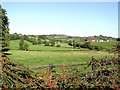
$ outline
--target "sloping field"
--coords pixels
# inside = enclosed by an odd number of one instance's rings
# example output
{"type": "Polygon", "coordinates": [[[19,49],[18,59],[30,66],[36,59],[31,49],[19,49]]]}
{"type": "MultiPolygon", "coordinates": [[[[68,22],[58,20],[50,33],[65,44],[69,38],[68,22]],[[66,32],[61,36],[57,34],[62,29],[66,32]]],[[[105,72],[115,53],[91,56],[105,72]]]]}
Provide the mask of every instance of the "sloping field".
{"type": "Polygon", "coordinates": [[[45,65],[52,64],[65,64],[74,63],[85,62],[91,60],[92,55],[93,56],[97,58],[100,58],[106,56],[113,56],[113,54],[110,54],[106,52],[89,51],[65,51],[67,52],[63,51],[25,51],[15,50],[11,50],[12,54],[12,55],[9,56],[12,61],[17,62],[23,63],[24,65],[33,66],[45,65]]]}
{"type": "Polygon", "coordinates": [[[100,46],[104,48],[105,49],[112,49],[114,44],[118,44],[118,42],[116,41],[112,41],[110,42],[92,42],[91,45],[100,46]]]}
{"type": "MultiPolygon", "coordinates": [[[[81,49],[73,48],[69,46],[65,43],[61,43],[61,47],[57,47],[53,46],[55,47],[51,46],[37,45],[31,45],[33,44],[27,41],[24,42],[28,43],[29,47],[30,48],[27,50],[33,51],[57,51],[55,50],[60,51],[58,50],[62,51],[60,50],[64,51],[68,50],[66,51],[71,51],[76,50],[74,51],[79,50],[77,51],[81,50],[84,51],[82,50],[87,50],[89,49],[79,48],[81,49]]],[[[19,40],[11,40],[10,43],[10,49],[13,50],[19,50],[19,40]]]]}

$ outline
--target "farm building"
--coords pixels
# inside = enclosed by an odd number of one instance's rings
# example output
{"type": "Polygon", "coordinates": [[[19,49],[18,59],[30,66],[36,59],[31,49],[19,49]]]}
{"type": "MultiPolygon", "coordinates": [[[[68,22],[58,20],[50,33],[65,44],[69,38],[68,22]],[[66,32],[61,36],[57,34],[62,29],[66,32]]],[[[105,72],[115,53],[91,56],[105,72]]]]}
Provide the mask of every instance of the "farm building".
{"type": "Polygon", "coordinates": [[[109,40],[104,40],[100,39],[102,40],[96,40],[96,42],[109,42],[109,40]]]}
{"type": "Polygon", "coordinates": [[[96,39],[95,39],[91,37],[87,37],[85,41],[88,42],[96,42],[96,39]]]}

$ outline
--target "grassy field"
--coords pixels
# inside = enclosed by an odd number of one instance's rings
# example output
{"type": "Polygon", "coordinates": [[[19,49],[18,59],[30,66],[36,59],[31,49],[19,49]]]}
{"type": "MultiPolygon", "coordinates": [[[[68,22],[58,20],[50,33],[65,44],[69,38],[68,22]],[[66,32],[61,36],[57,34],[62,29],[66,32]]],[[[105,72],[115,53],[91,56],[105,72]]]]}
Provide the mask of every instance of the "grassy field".
{"type": "MultiPolygon", "coordinates": [[[[81,49],[73,48],[70,46],[66,44],[68,43],[61,43],[61,47],[45,46],[43,45],[31,45],[33,44],[27,41],[24,42],[28,43],[29,47],[29,50],[32,51],[57,51],[55,50],[60,51],[70,51],[74,50],[77,51],[75,50],[82,51],[87,50],[89,49],[79,48],[81,49]]],[[[19,50],[19,40],[12,40],[10,43],[10,49],[13,50],[19,50]]]]}
{"type": "MultiPolygon", "coordinates": [[[[11,40],[10,43],[10,49],[13,50],[18,50],[19,48],[19,44],[20,40],[11,40]]],[[[27,41],[24,41],[30,46],[33,44],[27,41]]]]}
{"type": "MultiPolygon", "coordinates": [[[[28,43],[29,47],[29,50],[38,51],[43,51],[56,50],[64,50],[62,51],[69,50],[87,50],[89,49],[79,48],[81,49],[73,48],[66,43],[61,43],[61,45],[60,43],[61,47],[54,47],[50,46],[38,45],[31,45],[33,44],[27,41],[24,42],[28,43]]],[[[114,44],[115,44],[119,43],[116,41],[113,41],[109,42],[92,42],[91,45],[100,46],[106,49],[112,49],[114,44]]],[[[10,49],[13,50],[19,50],[19,40],[12,40],[10,43],[10,49]]]]}
{"type": "Polygon", "coordinates": [[[92,42],[91,45],[100,46],[104,48],[105,49],[112,49],[114,44],[118,44],[118,42],[116,41],[111,41],[109,42],[92,42]]]}
{"type": "Polygon", "coordinates": [[[74,63],[78,63],[83,62],[90,61],[92,56],[97,57],[95,58],[100,58],[106,56],[113,56],[113,54],[110,54],[106,52],[89,51],[65,51],[67,52],[63,51],[25,51],[15,50],[11,50],[12,53],[13,54],[9,56],[11,60],[13,60],[15,62],[19,62],[25,65],[32,66],[46,65],[51,64],[65,64],[74,63]]]}
{"type": "MultiPolygon", "coordinates": [[[[94,51],[82,48],[78,49],[77,48],[73,48],[69,46],[65,43],[63,43],[62,42],[61,47],[56,47],[40,45],[32,45],[30,42],[24,41],[29,44],[29,51],[23,51],[19,50],[19,40],[14,40],[10,42],[10,48],[11,48],[10,52],[12,52],[12,55],[9,56],[11,60],[15,61],[13,62],[18,62],[28,66],[36,66],[52,64],[63,64],[78,63],[83,62],[90,61],[93,55],[96,58],[100,58],[106,56],[112,56],[115,54],[110,53],[110,54],[107,52],[98,51],[94,51]]],[[[96,42],[91,44],[98,45],[99,47],[99,45],[106,48],[112,48],[112,45],[118,42],[96,42]]]]}

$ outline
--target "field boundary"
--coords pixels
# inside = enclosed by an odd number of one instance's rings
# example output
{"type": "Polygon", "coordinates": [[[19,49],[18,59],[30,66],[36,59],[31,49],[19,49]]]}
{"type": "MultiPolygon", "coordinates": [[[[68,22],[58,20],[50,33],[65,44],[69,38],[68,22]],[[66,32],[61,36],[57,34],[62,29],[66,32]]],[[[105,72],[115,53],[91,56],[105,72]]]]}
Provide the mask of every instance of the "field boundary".
{"type": "Polygon", "coordinates": [[[89,63],[85,62],[80,62],[82,63],[72,64],[52,64],[41,66],[31,66],[30,69],[35,70],[35,69],[39,69],[51,67],[54,67],[65,66],[63,67],[68,66],[72,66],[83,65],[87,65],[89,63]]]}

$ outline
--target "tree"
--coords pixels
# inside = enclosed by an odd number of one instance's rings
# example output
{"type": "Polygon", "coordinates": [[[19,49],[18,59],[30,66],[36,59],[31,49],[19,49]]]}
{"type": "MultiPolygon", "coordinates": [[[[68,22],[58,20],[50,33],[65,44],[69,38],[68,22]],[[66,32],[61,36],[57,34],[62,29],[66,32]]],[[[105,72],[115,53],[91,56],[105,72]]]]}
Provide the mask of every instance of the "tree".
{"type": "Polygon", "coordinates": [[[24,36],[21,36],[19,44],[19,49],[22,50],[24,49],[24,36]]]}
{"type": "Polygon", "coordinates": [[[90,42],[85,42],[83,46],[85,47],[83,48],[88,48],[92,45],[91,44],[90,42]]]}
{"type": "Polygon", "coordinates": [[[20,39],[20,35],[16,33],[12,33],[14,34],[10,34],[10,40],[19,40],[20,39]]]}
{"type": "Polygon", "coordinates": [[[28,51],[28,47],[29,47],[27,43],[24,43],[23,50],[28,51]]]}
{"type": "Polygon", "coordinates": [[[40,35],[38,37],[38,44],[42,44],[42,39],[40,35]]]}
{"type": "Polygon", "coordinates": [[[28,41],[30,42],[34,45],[37,45],[37,42],[35,38],[32,38],[28,41]]]}
{"type": "Polygon", "coordinates": [[[55,41],[53,40],[51,40],[50,44],[51,42],[51,46],[55,46],[55,41]]]}
{"type": "Polygon", "coordinates": [[[2,49],[0,49],[4,52],[9,50],[9,40],[10,42],[9,35],[9,26],[8,17],[5,15],[7,14],[5,8],[4,10],[0,4],[0,38],[1,42],[0,42],[2,49]]]}
{"type": "Polygon", "coordinates": [[[44,40],[48,38],[44,35],[39,35],[38,38],[40,39],[44,39],[44,40]]]}
{"type": "Polygon", "coordinates": [[[73,42],[73,47],[76,48],[76,43],[74,39],[73,42]]]}
{"type": "Polygon", "coordinates": [[[49,42],[45,40],[44,42],[45,46],[49,46],[49,42]]]}
{"type": "Polygon", "coordinates": [[[68,45],[73,46],[73,43],[70,39],[68,42],[68,45]]]}
{"type": "Polygon", "coordinates": [[[22,50],[28,51],[28,44],[24,42],[24,36],[22,36],[19,43],[19,49],[22,50]]]}

